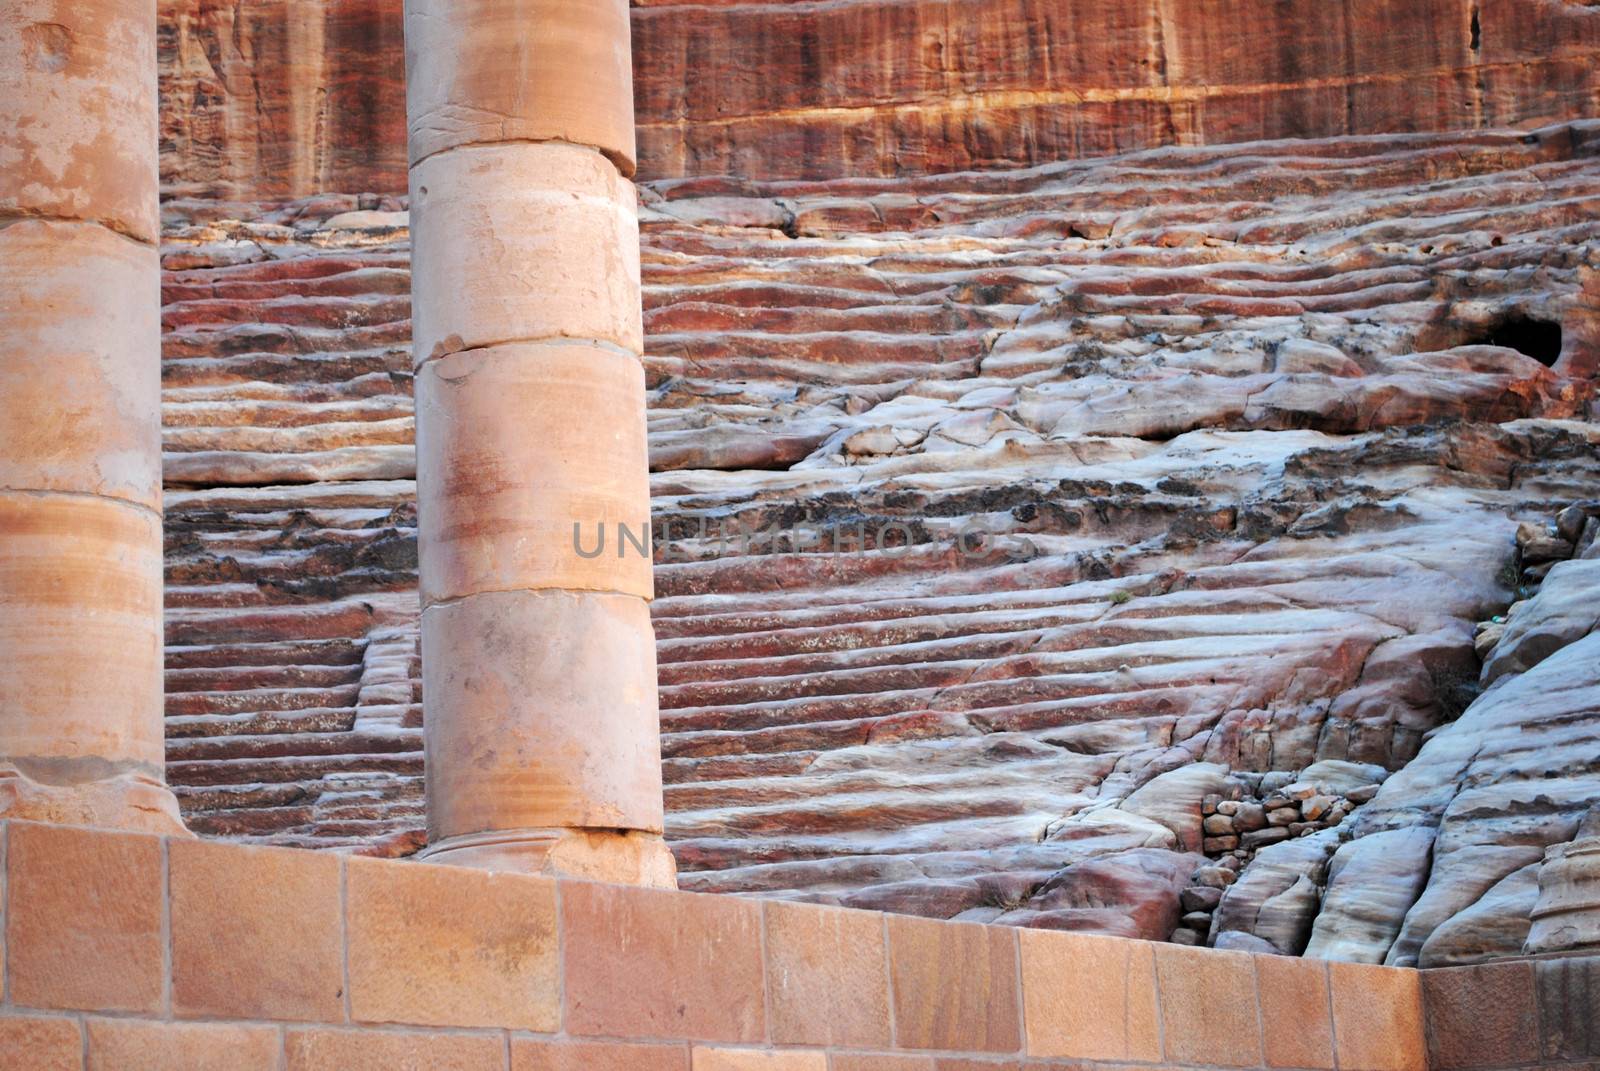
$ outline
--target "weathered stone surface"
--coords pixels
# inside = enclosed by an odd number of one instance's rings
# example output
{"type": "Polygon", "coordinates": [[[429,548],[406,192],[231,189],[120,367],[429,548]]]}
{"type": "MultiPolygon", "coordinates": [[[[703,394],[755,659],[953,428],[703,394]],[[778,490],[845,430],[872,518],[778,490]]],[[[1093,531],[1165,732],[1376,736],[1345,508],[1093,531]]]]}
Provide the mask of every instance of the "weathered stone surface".
{"type": "Polygon", "coordinates": [[[0,11],[0,97],[8,101],[0,126],[0,217],[31,216],[96,222],[146,244],[158,239],[155,143],[156,88],[149,74],[155,62],[155,28],[149,5],[141,0],[23,0],[0,11]]]}
{"type": "Polygon", "coordinates": [[[894,916],[888,919],[889,963],[897,1048],[968,1052],[1016,1052],[1021,1046],[1018,982],[1019,968],[1016,932],[996,927],[968,925],[938,925],[926,920],[894,916]]]}
{"type": "Polygon", "coordinates": [[[1427,884],[1436,833],[1431,827],[1386,830],[1340,847],[1330,863],[1327,892],[1305,953],[1323,958],[1381,964],[1399,933],[1399,924],[1427,884]]]}
{"type": "Polygon", "coordinates": [[[1155,963],[1153,945],[1091,936],[1025,930],[1020,934],[1026,1051],[1033,1056],[1095,1060],[1157,1062],[1161,1057],[1161,1038],[1157,1007],[1155,963]]]}
{"type": "Polygon", "coordinates": [[[1418,953],[1419,962],[1434,964],[1468,963],[1514,953],[1524,947],[1531,922],[1530,916],[1537,901],[1540,863],[1531,863],[1502,878],[1481,895],[1478,900],[1437,925],[1422,944],[1418,953]]]}
{"type": "Polygon", "coordinates": [[[933,1058],[926,1056],[899,1054],[833,1054],[831,1058],[830,1071],[936,1071],[933,1058]]]}
{"type": "Polygon", "coordinates": [[[1540,1057],[1540,1038],[1533,964],[1523,962],[1424,971],[1421,977],[1431,1067],[1443,1071],[1471,1068],[1501,1068],[1536,1062],[1540,1057]]]}
{"type": "Polygon", "coordinates": [[[648,599],[652,592],[644,375],[635,356],[597,345],[548,343],[541,345],[511,344],[458,353],[427,362],[417,373],[417,389],[420,570],[424,606],[477,593],[553,588],[621,592],[648,599]]]}
{"type": "Polygon", "coordinates": [[[508,5],[497,0],[426,0],[409,5],[406,33],[408,125],[411,163],[456,146],[514,141],[560,141],[599,148],[630,176],[634,168],[633,72],[626,0],[602,0],[577,6],[558,0],[508,5]]]}
{"type": "Polygon", "coordinates": [[[163,890],[161,844],[157,837],[133,834],[110,836],[77,829],[20,822],[9,825],[7,900],[8,999],[23,1006],[45,1009],[72,1009],[150,1014],[162,1010],[165,954],[162,946],[163,890]]]}
{"type": "MultiPolygon", "coordinates": [[[[647,414],[659,539],[655,584],[668,828],[687,887],[1166,939],[1202,858],[1181,852],[1168,816],[1125,806],[1161,776],[1203,764],[1275,778],[1260,800],[1330,759],[1385,771],[1404,766],[1476,682],[1475,624],[1505,610],[1517,523],[1545,525],[1569,503],[1595,497],[1596,450],[1582,337],[1596,179],[1588,126],[1542,132],[1257,145],[1246,155],[1189,149],[986,175],[824,184],[695,183],[644,187],[647,414]],[[1485,341],[1515,309],[1563,327],[1556,365],[1485,341]],[[719,536],[735,525],[793,527],[843,523],[849,553],[719,536]],[[914,549],[894,556],[870,549],[885,522],[906,523],[914,549]],[[771,440],[787,451],[752,455],[745,444],[771,440]]],[[[374,216],[368,229],[322,223],[379,201],[333,197],[175,231],[166,253],[172,767],[198,829],[397,855],[418,847],[421,791],[404,232],[374,216]]],[[[1434,878],[1465,906],[1526,859],[1473,872],[1466,857],[1434,878]]],[[[1308,889],[1285,897],[1268,941],[1306,940],[1308,889]]],[[[1214,887],[1252,883],[1212,860],[1214,887]]],[[[1296,886],[1292,867],[1249,911],[1296,886]]]]}
{"type": "Polygon", "coordinates": [[[631,595],[550,590],[486,592],[426,609],[421,628],[437,671],[428,682],[430,711],[438,720],[428,739],[430,841],[500,830],[585,827],[660,832],[662,807],[656,772],[660,764],[647,603],[631,595]],[[493,660],[478,656],[483,648],[497,653],[493,660]]]}
{"type": "Polygon", "coordinates": [[[686,897],[652,890],[573,882],[562,885],[561,900],[565,990],[565,1030],[574,1036],[647,1036],[733,1043],[758,1043],[764,1036],[764,989],[761,950],[761,905],[740,898],[686,897]]]}
{"type": "Polygon", "coordinates": [[[765,947],[769,1031],[774,1042],[784,1044],[861,1048],[890,1047],[891,1038],[884,919],[876,914],[772,902],[764,907],[765,947]]]}
{"type": "Polygon", "coordinates": [[[336,1022],[344,1020],[345,990],[340,860],[327,855],[264,848],[242,853],[236,847],[197,842],[168,842],[172,929],[171,938],[172,1009],[175,1017],[336,1022]],[[227,898],[216,895],[223,888],[231,890],[227,898]]]}
{"type": "Polygon", "coordinates": [[[466,147],[424,159],[411,170],[411,210],[417,245],[430,251],[415,267],[414,347],[417,363],[472,348],[563,338],[601,341],[635,353],[640,350],[638,246],[634,188],[599,154],[576,145],[507,143],[466,147]]]}
{"type": "MultiPolygon", "coordinates": [[[[1262,8],[1244,3],[1041,4],[1034,0],[792,5],[733,3],[693,6],[654,0],[632,8],[640,164],[647,178],[732,174],[777,177],[896,176],[1015,166],[1171,144],[1221,144],[1259,139],[1516,126],[1593,113],[1599,30],[1584,5],[1533,0],[1431,0],[1421,6],[1391,0],[1330,17],[1325,5],[1303,0],[1262,8]],[[1238,49],[1233,34],[1247,23],[1256,40],[1294,42],[1293,48],[1238,49]],[[1386,31],[1400,21],[1419,30],[1401,37],[1386,31]]],[[[404,189],[405,141],[401,2],[267,4],[162,0],[163,177],[169,188],[243,198],[404,189]]],[[[566,99],[545,93],[538,100],[563,116],[566,99]]],[[[584,55],[582,37],[562,42],[561,53],[584,55]]],[[[471,127],[473,116],[450,115],[448,128],[471,127]]]]}
{"type": "Polygon", "coordinates": [[[1210,936],[1219,944],[1225,934],[1232,932],[1251,934],[1268,942],[1281,955],[1298,955],[1305,949],[1320,905],[1320,889],[1326,882],[1327,862],[1337,840],[1332,832],[1324,832],[1268,846],[1259,851],[1237,881],[1227,887],[1215,912],[1210,936]]]}
{"type": "Polygon", "coordinates": [[[1600,704],[1592,668],[1600,654],[1600,634],[1591,633],[1520,675],[1503,677],[1457,721],[1441,730],[1410,765],[1390,779],[1374,801],[1362,811],[1356,839],[1340,851],[1370,876],[1363,886],[1351,881],[1348,896],[1327,898],[1311,948],[1341,948],[1370,961],[1440,965],[1520,952],[1529,924],[1528,873],[1520,887],[1499,888],[1502,881],[1541,860],[1548,846],[1570,841],[1594,798],[1587,771],[1578,767],[1594,732],[1591,714],[1600,704]],[[1447,937],[1430,947],[1432,933],[1463,911],[1468,929],[1459,943],[1447,937]],[[1395,843],[1431,855],[1431,866],[1405,867],[1394,862],[1395,843]],[[1480,898],[1494,887],[1500,911],[1491,915],[1480,898]]]}
{"type": "Polygon", "coordinates": [[[203,197],[295,197],[328,191],[401,190],[405,189],[406,137],[402,1],[252,4],[241,0],[160,0],[160,158],[164,190],[203,197]]]}
{"type": "MultiPolygon", "coordinates": [[[[276,1028],[254,1025],[178,1023],[90,1018],[85,1022],[88,1035],[86,1071],[166,1071],[177,1066],[193,1071],[278,1071],[280,1042],[276,1028]]],[[[291,1062],[292,1068],[304,1066],[291,1062]]]]}
{"type": "Polygon", "coordinates": [[[511,1042],[511,1071],[689,1071],[689,1048],[685,1045],[646,1045],[622,1043],[580,1042],[553,1043],[514,1037],[511,1042]]]}
{"type": "Polygon", "coordinates": [[[92,822],[129,829],[180,833],[176,802],[162,785],[160,656],[160,489],[157,169],[154,150],[157,98],[151,71],[155,50],[155,8],[135,0],[23,0],[0,9],[0,93],[8,103],[0,122],[0,290],[6,294],[0,325],[0,563],[0,816],[47,822],[92,822]]]}
{"type": "Polygon", "coordinates": [[[1548,847],[1539,869],[1539,894],[1530,912],[1530,928],[1523,951],[1534,954],[1600,949],[1600,835],[1583,836],[1584,828],[1580,826],[1579,835],[1569,842],[1548,847]]]}
{"type": "Polygon", "coordinates": [[[287,1031],[284,1043],[287,1071],[460,1071],[491,1071],[505,1066],[505,1041],[492,1035],[433,1034],[414,1032],[343,1031],[324,1029],[296,1029],[287,1031]]]}
{"type": "Polygon", "coordinates": [[[1428,1052],[1424,1039],[1419,972],[1346,962],[1335,962],[1328,964],[1337,1064],[1341,1071],[1424,1071],[1428,1066],[1428,1052]]]}
{"type": "Polygon", "coordinates": [[[1196,950],[1161,946],[1155,951],[1161,997],[1160,1001],[1167,1061],[1182,1064],[1207,1064],[1234,1067],[1256,1067],[1262,1063],[1262,1038],[1257,1001],[1243,997],[1254,992],[1255,980],[1252,957],[1238,952],[1196,950]],[[1220,994],[1239,994],[1232,999],[1217,999],[1220,994]]]}
{"type": "Polygon", "coordinates": [[[1534,965],[1539,1014],[1542,1059],[1549,1062],[1600,1057],[1600,957],[1558,957],[1539,961],[1534,965]]]}
{"type": "Polygon", "coordinates": [[[726,1049],[698,1045],[693,1048],[691,1065],[692,1071],[827,1071],[831,1065],[829,1054],[819,1051],[787,1051],[726,1049]]]}
{"type": "Polygon", "coordinates": [[[1600,627],[1600,561],[1563,561],[1547,574],[1536,599],[1528,601],[1508,620],[1505,631],[1492,657],[1484,665],[1483,682],[1488,685],[1509,674],[1524,672],[1567,645],[1583,638],[1600,627]]]}
{"type": "Polygon", "coordinates": [[[1274,955],[1260,955],[1254,959],[1262,1025],[1265,1062],[1268,1068],[1284,1067],[1330,1069],[1335,1066],[1332,1025],[1325,967],[1320,963],[1274,955]]]}
{"type": "MultiPolygon", "coordinates": [[[[1172,830],[1175,836],[1175,846],[1181,850],[1193,852],[1199,850],[1202,837],[1201,802],[1205,796],[1224,784],[1228,768],[1215,763],[1196,763],[1157,776],[1131,793],[1120,805],[1120,810],[1149,819],[1172,830]]],[[[1206,833],[1225,832],[1229,831],[1205,829],[1206,833]]]]}
{"type": "Polygon", "coordinates": [[[0,308],[0,394],[8,400],[0,410],[0,489],[99,494],[157,511],[161,505],[158,252],[98,225],[22,219],[0,229],[0,286],[8,298],[0,308]]]}
{"type": "Polygon", "coordinates": [[[82,1028],[76,1019],[65,1017],[8,1016],[0,1019],[0,1048],[28,1071],[81,1071],[83,1064],[82,1028]]]}
{"type": "Polygon", "coordinates": [[[360,1022],[465,1027],[490,1027],[553,1032],[560,1026],[560,985],[555,882],[520,874],[472,873],[453,868],[420,865],[400,868],[374,860],[354,859],[348,865],[347,900],[349,1003],[351,1018],[360,1022]]]}

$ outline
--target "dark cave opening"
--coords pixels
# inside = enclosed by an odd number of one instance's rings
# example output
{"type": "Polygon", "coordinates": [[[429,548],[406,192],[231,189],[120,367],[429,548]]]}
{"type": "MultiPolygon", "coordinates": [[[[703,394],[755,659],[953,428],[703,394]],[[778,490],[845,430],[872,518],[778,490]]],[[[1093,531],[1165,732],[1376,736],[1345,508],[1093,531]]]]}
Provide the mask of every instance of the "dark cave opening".
{"type": "Polygon", "coordinates": [[[1511,348],[1538,361],[1546,367],[1552,367],[1560,357],[1563,344],[1563,333],[1560,325],[1556,322],[1529,317],[1519,312],[1498,321],[1482,336],[1473,340],[1473,344],[1490,345],[1511,348]]]}

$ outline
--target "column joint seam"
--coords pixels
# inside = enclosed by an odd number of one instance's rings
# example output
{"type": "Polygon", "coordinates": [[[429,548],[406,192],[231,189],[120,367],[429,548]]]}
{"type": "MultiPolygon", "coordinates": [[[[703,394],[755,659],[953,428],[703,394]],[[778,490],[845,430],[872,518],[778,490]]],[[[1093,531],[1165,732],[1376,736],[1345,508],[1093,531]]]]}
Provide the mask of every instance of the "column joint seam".
{"type": "Polygon", "coordinates": [[[579,588],[553,585],[545,587],[492,588],[425,602],[422,609],[425,614],[428,610],[456,605],[481,595],[528,594],[553,594],[611,596],[637,599],[647,604],[654,599],[626,591],[615,589],[579,588]]]}
{"type": "Polygon", "coordinates": [[[0,231],[16,224],[30,221],[68,225],[84,225],[96,227],[144,249],[159,250],[160,241],[144,237],[117,225],[104,218],[71,217],[48,213],[11,210],[0,210],[0,231]]]}
{"type": "Polygon", "coordinates": [[[447,145],[429,152],[408,162],[408,171],[414,171],[428,161],[460,150],[489,149],[504,146],[560,146],[591,152],[603,158],[616,172],[620,179],[631,183],[637,168],[636,162],[624,155],[595,144],[557,137],[541,138],[530,137],[510,138],[503,137],[490,140],[474,140],[447,145]],[[619,157],[627,160],[635,166],[633,171],[626,173],[617,161],[619,157]]]}
{"type": "Polygon", "coordinates": [[[464,347],[446,352],[432,354],[413,364],[413,375],[421,372],[430,364],[453,356],[479,354],[498,348],[510,346],[540,346],[553,345],[588,346],[627,357],[642,364],[643,356],[641,352],[607,339],[588,336],[576,336],[557,334],[543,334],[516,337],[464,347]]]}
{"type": "Polygon", "coordinates": [[[35,498],[42,498],[50,496],[60,496],[75,499],[92,499],[126,507],[149,515],[159,522],[165,518],[162,510],[127,498],[95,492],[45,488],[25,488],[0,485],[0,495],[17,495],[35,498]]]}

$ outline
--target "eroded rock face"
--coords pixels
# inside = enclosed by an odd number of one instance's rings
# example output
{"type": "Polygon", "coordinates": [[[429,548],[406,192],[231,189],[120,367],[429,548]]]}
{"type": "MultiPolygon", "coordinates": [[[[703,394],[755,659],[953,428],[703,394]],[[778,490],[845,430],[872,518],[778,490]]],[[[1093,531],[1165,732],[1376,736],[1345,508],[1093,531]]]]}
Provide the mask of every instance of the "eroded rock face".
{"type": "MultiPolygon", "coordinates": [[[[1341,846],[1308,954],[1400,965],[1442,966],[1528,951],[1552,951],[1583,946],[1582,933],[1595,933],[1593,878],[1583,848],[1593,842],[1594,758],[1600,738],[1600,636],[1591,610],[1600,598],[1600,583],[1587,561],[1572,560],[1547,570],[1535,596],[1517,604],[1483,670],[1487,691],[1455,721],[1437,729],[1413,761],[1386,781],[1371,805],[1352,817],[1349,842],[1341,846]],[[1551,921],[1531,935],[1530,923],[1543,915],[1551,921]]],[[[1524,558],[1542,536],[1523,530],[1524,558]]]]}
{"type": "MultiPolygon", "coordinates": [[[[1419,826],[1446,850],[1455,825],[1423,816],[1449,809],[1474,747],[1428,774],[1409,770],[1473,719],[1439,730],[1478,683],[1475,629],[1515,599],[1518,524],[1542,525],[1600,485],[1591,271],[1597,262],[1600,136],[1583,123],[1544,131],[1163,150],[1107,161],[899,182],[657,184],[641,190],[666,828],[687,887],[1166,938],[1186,915],[1215,909],[1218,929],[1284,946],[1338,925],[1339,896],[1314,913],[1343,827],[1261,850],[1241,875],[1202,853],[1204,802],[1222,773],[1287,787],[1316,762],[1335,797],[1332,759],[1393,769],[1365,831],[1419,826]],[[1506,325],[1553,324],[1561,341],[1551,354],[1506,325]]],[[[214,221],[230,209],[173,203],[165,258],[169,773],[200,833],[398,855],[420,846],[421,750],[406,217],[398,200],[332,196],[255,210],[247,223],[214,221]]],[[[1553,782],[1531,778],[1595,730],[1582,716],[1546,726],[1550,749],[1497,760],[1529,779],[1478,794],[1497,844],[1539,794],[1594,792],[1575,766],[1553,782]]],[[[1419,847],[1381,911],[1347,901],[1362,930],[1422,946],[1405,916],[1427,856],[1419,847]]],[[[1506,856],[1502,875],[1434,868],[1461,908],[1531,858],[1506,856]]],[[[1358,839],[1334,872],[1361,873],[1358,839]]],[[[1384,958],[1390,945],[1369,934],[1362,956],[1384,958]]]]}
{"type": "MultiPolygon", "coordinates": [[[[732,174],[774,179],[937,174],[971,168],[1011,167],[1174,144],[1222,144],[1272,138],[1525,126],[1595,114],[1600,54],[1600,15],[1589,5],[1548,0],[1386,0],[1354,9],[1308,0],[1261,4],[1238,0],[1071,0],[869,0],[798,4],[646,2],[633,5],[633,44],[641,174],[656,179],[732,174]],[[1293,47],[1240,47],[1241,26],[1258,42],[1293,42],[1293,47]]],[[[169,191],[240,199],[405,190],[402,0],[162,0],[163,175],[169,191]]]]}

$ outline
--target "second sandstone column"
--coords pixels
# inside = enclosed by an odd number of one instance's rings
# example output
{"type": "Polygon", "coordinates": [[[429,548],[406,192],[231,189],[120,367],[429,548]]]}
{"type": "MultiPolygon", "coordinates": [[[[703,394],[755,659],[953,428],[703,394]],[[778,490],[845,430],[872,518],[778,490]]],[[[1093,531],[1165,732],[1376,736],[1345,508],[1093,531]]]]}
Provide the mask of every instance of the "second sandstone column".
{"type": "Polygon", "coordinates": [[[618,532],[644,533],[649,513],[636,204],[629,11],[625,0],[406,0],[406,22],[425,724],[430,849],[435,861],[665,886],[674,884],[674,865],[664,842],[649,556],[618,532]]]}

